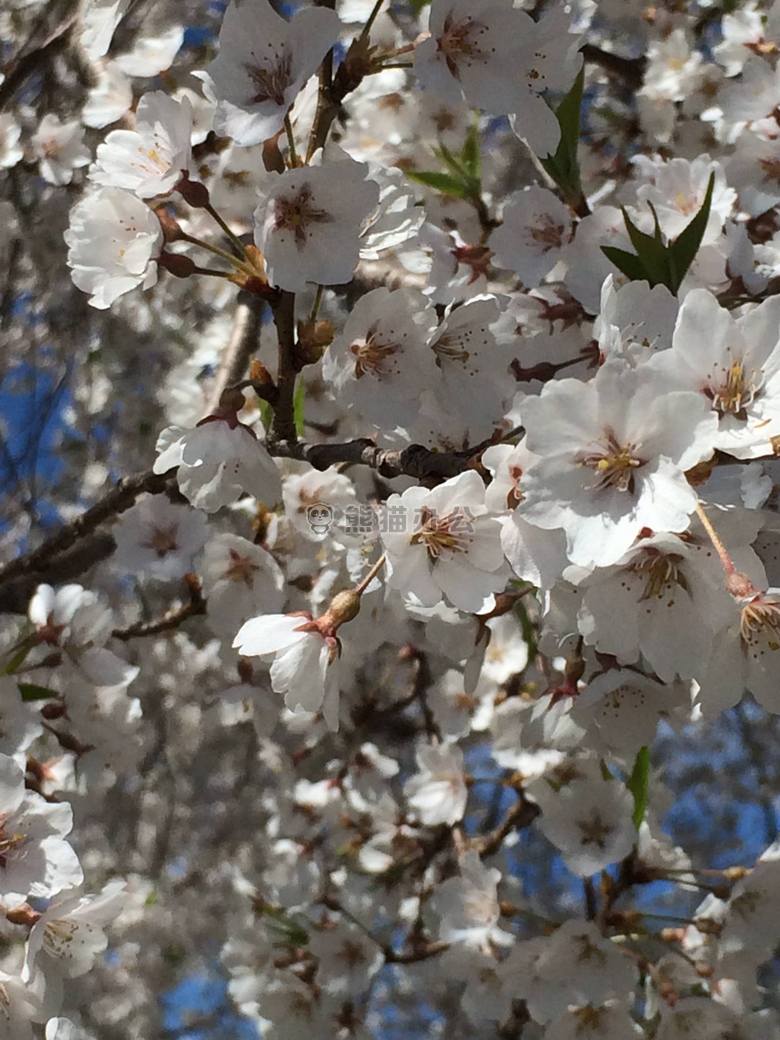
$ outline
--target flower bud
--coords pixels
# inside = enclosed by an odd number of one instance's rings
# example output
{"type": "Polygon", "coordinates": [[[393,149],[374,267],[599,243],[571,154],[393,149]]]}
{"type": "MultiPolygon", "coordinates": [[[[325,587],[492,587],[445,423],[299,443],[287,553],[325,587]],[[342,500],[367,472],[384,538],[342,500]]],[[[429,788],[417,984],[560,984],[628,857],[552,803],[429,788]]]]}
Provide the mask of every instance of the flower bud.
{"type": "Polygon", "coordinates": [[[170,244],[181,240],[185,237],[185,233],[176,219],[167,207],[163,206],[159,206],[154,211],[160,223],[163,233],[165,243],[170,244]]]}
{"type": "Polygon", "coordinates": [[[162,252],[159,257],[158,262],[159,266],[177,278],[188,278],[195,272],[196,266],[193,260],[184,254],[162,252]]]}
{"type": "Polygon", "coordinates": [[[758,591],[747,575],[741,572],[735,572],[727,576],[726,581],[726,587],[728,592],[737,599],[746,599],[755,596],[758,591]]]}
{"type": "Polygon", "coordinates": [[[298,322],[297,360],[299,368],[316,363],[322,356],[326,347],[334,340],[334,329],[332,323],[327,320],[318,320],[311,322],[298,322]]]}
{"type": "Polygon", "coordinates": [[[321,623],[325,622],[330,634],[334,633],[340,626],[354,619],[359,612],[361,603],[361,594],[353,589],[338,592],[332,600],[327,611],[317,622],[321,623]]]}
{"type": "Polygon", "coordinates": [[[6,911],[6,919],[9,923],[23,925],[31,928],[35,925],[42,915],[38,912],[34,910],[27,904],[22,905],[6,911]]]}
{"type": "Polygon", "coordinates": [[[190,180],[188,176],[184,174],[176,187],[179,192],[188,204],[194,208],[203,208],[209,205],[210,199],[208,188],[200,182],[190,180]]]}

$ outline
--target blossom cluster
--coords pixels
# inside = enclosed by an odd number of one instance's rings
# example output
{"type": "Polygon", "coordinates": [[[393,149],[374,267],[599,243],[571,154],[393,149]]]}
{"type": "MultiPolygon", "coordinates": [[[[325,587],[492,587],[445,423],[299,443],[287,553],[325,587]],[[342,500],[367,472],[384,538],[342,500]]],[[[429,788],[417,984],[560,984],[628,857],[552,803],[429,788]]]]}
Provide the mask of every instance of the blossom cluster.
{"type": "MultiPolygon", "coordinates": [[[[277,5],[267,0],[230,0],[196,47],[171,18],[145,38],[129,0],[91,0],[64,32],[79,110],[33,114],[23,93],[0,118],[0,165],[11,199],[0,254],[13,274],[34,235],[32,191],[68,211],[49,309],[67,292],[79,344],[62,448],[72,486],[48,539],[39,535],[33,480],[24,518],[8,525],[0,574],[0,1023],[11,1040],[140,1040],[154,1026],[144,969],[171,983],[185,957],[219,958],[232,1006],[267,1038],[367,1040],[406,1015],[407,1035],[521,1037],[525,1040],[778,1040],[780,1024],[771,967],[780,938],[780,842],[770,826],[749,862],[727,862],[671,831],[669,813],[700,781],[673,787],[672,738],[706,740],[732,716],[759,773],[751,793],[771,817],[775,793],[760,764],[752,721],[780,715],[780,2],[727,5],[594,0],[393,0],[277,5]],[[146,941],[158,954],[141,968],[146,941]]],[[[12,287],[0,320],[57,333],[12,287]]],[[[29,4],[15,0],[11,35],[29,4]]],[[[57,107],[47,79],[40,97],[57,107]]]]}

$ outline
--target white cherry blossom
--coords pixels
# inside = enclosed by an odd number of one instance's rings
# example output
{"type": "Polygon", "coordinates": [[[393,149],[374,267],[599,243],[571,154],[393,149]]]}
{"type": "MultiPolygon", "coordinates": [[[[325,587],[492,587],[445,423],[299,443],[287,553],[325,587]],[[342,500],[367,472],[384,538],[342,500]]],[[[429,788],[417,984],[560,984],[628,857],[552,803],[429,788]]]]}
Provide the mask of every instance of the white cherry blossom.
{"type": "Polygon", "coordinates": [[[105,646],[111,634],[113,622],[112,613],[95,593],[77,584],[68,584],[55,589],[46,583],[37,587],[28,607],[28,617],[35,627],[36,641],[43,646],[62,650],[66,662],[74,667],[79,679],[101,687],[126,686],[136,677],[139,669],[118,656],[105,646]]]}
{"type": "Polygon", "coordinates": [[[31,929],[28,939],[22,976],[23,981],[29,982],[36,971],[71,978],[83,975],[91,969],[97,957],[106,950],[108,941],[104,929],[120,912],[124,899],[125,882],[114,881],[108,883],[99,895],[75,895],[57,900],[50,904],[31,929]]]}
{"type": "Polygon", "coordinates": [[[560,258],[561,251],[572,235],[571,214],[565,205],[547,188],[532,186],[510,196],[504,209],[503,222],[491,235],[489,243],[495,255],[494,262],[515,272],[527,288],[534,288],[553,269],[560,258]]]}
{"type": "Polygon", "coordinates": [[[85,8],[81,33],[81,42],[90,57],[94,59],[99,58],[106,54],[110,46],[113,35],[117,27],[124,16],[132,0],[88,0],[85,8]]]}
{"type": "Polygon", "coordinates": [[[777,669],[780,658],[780,590],[770,589],[764,592],[755,591],[740,603],[733,603],[731,620],[716,635],[711,656],[705,661],[700,662],[695,674],[700,686],[698,697],[703,712],[709,716],[734,705],[740,700],[744,690],[749,690],[768,712],[780,713],[780,693],[777,682],[777,669]]]}
{"type": "Polygon", "coordinates": [[[0,900],[9,909],[24,903],[28,897],[50,897],[65,889],[81,884],[83,873],[76,854],[65,838],[71,831],[73,822],[72,811],[68,804],[50,804],[39,795],[25,791],[23,770],[10,758],[0,754],[0,900]]]}
{"type": "Polygon", "coordinates": [[[458,876],[449,878],[440,885],[432,900],[432,909],[439,919],[439,933],[444,942],[463,943],[480,947],[490,942],[506,945],[511,941],[509,935],[497,926],[501,917],[496,887],[502,874],[499,870],[484,865],[475,851],[469,851],[460,859],[458,876]]]}
{"type": "Polygon", "coordinates": [[[462,752],[456,747],[445,745],[424,745],[417,750],[418,772],[405,783],[405,792],[408,803],[425,825],[454,824],[463,818],[468,792],[465,784],[462,752]]]}
{"type": "Polygon", "coordinates": [[[388,559],[390,586],[411,595],[424,606],[433,606],[446,597],[456,608],[478,613],[505,584],[499,525],[487,512],[484,502],[484,488],[478,475],[472,471],[450,479],[431,491],[415,487],[388,499],[385,508],[386,522],[380,524],[381,537],[388,559]]]}
{"type": "Polygon", "coordinates": [[[524,404],[528,448],[541,457],[525,474],[523,514],[531,522],[546,529],[562,527],[566,535],[569,559],[581,566],[606,566],[616,562],[645,527],[657,531],[684,532],[697,498],[683,473],[713,453],[717,420],[702,397],[691,392],[671,390],[669,381],[614,360],[604,365],[589,384],[566,378],[547,385],[539,398],[528,398],[524,404]]]}
{"type": "Polygon", "coordinates": [[[89,91],[82,115],[85,126],[97,129],[101,129],[121,119],[129,110],[133,102],[133,92],[132,83],[115,62],[109,61],[108,63],[96,68],[96,82],[89,91]]]}
{"type": "Polygon", "coordinates": [[[42,120],[32,139],[33,150],[38,158],[41,176],[49,183],[56,185],[70,184],[75,170],[88,164],[90,160],[90,153],[84,141],[84,128],[79,120],[63,122],[53,113],[48,113],[42,120]]]}
{"type": "Polygon", "coordinates": [[[643,1030],[631,1017],[629,1008],[618,1000],[595,1006],[590,1004],[570,1009],[549,1025],[545,1032],[545,1040],[628,1040],[632,1037],[640,1038],[644,1036],[643,1030]]]}
{"type": "Polygon", "coordinates": [[[19,978],[0,969],[0,1022],[7,1040],[30,1040],[34,1037],[33,1023],[44,1021],[44,1012],[39,995],[28,987],[24,986],[19,978]]]}
{"type": "Polygon", "coordinates": [[[501,971],[507,980],[512,978],[515,993],[527,1001],[529,1011],[535,1021],[545,1024],[563,1014],[572,1006],[601,1005],[615,998],[625,999],[637,984],[637,969],[620,951],[617,945],[605,939],[596,925],[591,922],[571,919],[565,922],[545,941],[533,939],[518,943],[510,953],[501,971]]]}
{"type": "Polygon", "coordinates": [[[281,608],[283,601],[282,589],[284,581],[283,573],[271,554],[265,549],[233,534],[223,532],[210,540],[203,555],[202,569],[204,593],[207,599],[209,625],[216,632],[225,637],[233,635],[244,622],[261,610],[275,611],[281,608]]]}
{"type": "Polygon", "coordinates": [[[435,328],[435,313],[423,296],[415,291],[401,289],[394,292],[380,287],[361,297],[349,316],[342,333],[329,348],[323,363],[323,375],[339,398],[380,428],[396,425],[403,426],[412,421],[418,411],[420,391],[435,382],[434,359],[425,344],[435,328]]]}
{"type": "Polygon", "coordinates": [[[233,502],[244,492],[270,503],[277,501],[281,490],[278,472],[264,445],[248,427],[236,422],[216,418],[189,430],[174,426],[162,431],[158,439],[154,472],[161,474],[175,468],[179,489],[192,505],[211,514],[233,502]]]}
{"type": "Polygon", "coordinates": [[[617,780],[582,779],[573,781],[556,792],[543,780],[536,781],[531,792],[543,811],[537,826],[560,852],[570,870],[580,876],[588,876],[596,873],[610,864],[621,861],[630,851],[637,837],[632,818],[633,800],[625,786],[617,780]]]}
{"type": "Polygon", "coordinates": [[[74,283],[84,292],[89,293],[91,306],[106,310],[121,296],[138,287],[148,289],[157,283],[157,258],[161,250],[163,238],[159,220],[151,209],[129,192],[116,188],[103,188],[87,196],[74,207],[70,215],[70,225],[64,236],[69,249],[68,262],[74,283]]]}
{"type": "Polygon", "coordinates": [[[98,185],[132,191],[142,199],[170,193],[181,179],[192,172],[191,154],[192,112],[189,100],[185,97],[179,102],[160,90],[142,95],[137,108],[134,130],[119,129],[112,131],[98,147],[95,162],[90,172],[90,179],[98,185]]]}
{"type": "Polygon", "coordinates": [[[183,25],[175,24],[166,30],[137,40],[132,50],[118,55],[115,60],[117,65],[128,77],[152,77],[169,69],[184,40],[185,34],[183,25]]]}
{"type": "Polygon", "coordinates": [[[384,964],[381,948],[356,925],[341,919],[330,927],[312,932],[308,947],[314,955],[318,957],[317,982],[330,995],[336,995],[345,999],[356,998],[366,991],[372,979],[384,964]]]}
{"type": "Polygon", "coordinates": [[[731,600],[725,590],[719,567],[708,566],[682,538],[669,534],[660,534],[641,539],[612,567],[599,569],[582,583],[583,596],[578,618],[580,630],[586,640],[603,652],[614,654],[621,663],[634,663],[642,655],[653,670],[666,683],[678,676],[691,679],[703,659],[709,655],[714,635],[727,621],[731,613],[731,600]]]}
{"type": "Polygon", "coordinates": [[[24,703],[16,681],[10,676],[0,677],[0,754],[17,758],[18,764],[24,764],[24,754],[32,743],[42,732],[40,720],[36,717],[33,706],[24,703]]]}
{"type": "Polygon", "coordinates": [[[207,521],[201,512],[176,504],[161,496],[149,496],[137,502],[134,507],[123,514],[113,532],[117,548],[114,557],[116,566],[130,573],[146,573],[158,580],[167,581],[180,578],[193,569],[193,559],[206,543],[208,536],[207,521]]]}
{"type": "Polygon", "coordinates": [[[275,11],[269,0],[241,3],[231,0],[224,17],[220,31],[218,56],[207,68],[218,103],[215,121],[216,132],[232,137],[238,144],[245,146],[257,144],[271,137],[281,128],[284,118],[301,88],[339,37],[340,21],[333,11],[317,7],[304,8],[288,22],[275,11]]]}
{"type": "Polygon", "coordinates": [[[11,169],[23,158],[24,152],[20,144],[21,128],[11,112],[0,113],[0,169],[11,169]]]}
{"type": "Polygon", "coordinates": [[[775,299],[767,300],[747,313],[736,318],[707,291],[702,289],[688,293],[681,307],[675,331],[672,349],[653,360],[654,366],[679,388],[698,392],[709,405],[719,422],[714,446],[741,459],[756,458],[770,453],[772,438],[780,434],[780,303],[775,299]]]}
{"type": "Polygon", "coordinates": [[[255,212],[255,243],[264,255],[270,283],[292,292],[300,291],[310,282],[326,285],[342,284],[350,280],[359,259],[359,235],[364,221],[375,209],[379,200],[379,189],[376,183],[368,179],[368,166],[345,155],[337,161],[287,171],[281,174],[267,174],[260,189],[260,202],[255,212]]]}
{"type": "Polygon", "coordinates": [[[240,628],[232,644],[242,656],[273,656],[270,671],[271,682],[275,692],[284,694],[286,705],[293,711],[316,712],[322,710],[330,729],[338,729],[338,646],[336,641],[311,628],[306,617],[281,614],[270,614],[251,619],[240,628]]]}

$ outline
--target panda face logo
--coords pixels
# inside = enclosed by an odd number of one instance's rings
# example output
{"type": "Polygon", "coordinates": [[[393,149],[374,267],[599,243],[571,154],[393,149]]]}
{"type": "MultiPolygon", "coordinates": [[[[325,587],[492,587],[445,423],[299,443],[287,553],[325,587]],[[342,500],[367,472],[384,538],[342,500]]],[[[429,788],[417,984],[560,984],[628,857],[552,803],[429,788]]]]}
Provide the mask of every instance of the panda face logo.
{"type": "Polygon", "coordinates": [[[313,533],[320,535],[325,535],[330,529],[333,523],[334,517],[334,511],[327,503],[317,502],[307,507],[306,512],[306,516],[308,524],[313,533]]]}

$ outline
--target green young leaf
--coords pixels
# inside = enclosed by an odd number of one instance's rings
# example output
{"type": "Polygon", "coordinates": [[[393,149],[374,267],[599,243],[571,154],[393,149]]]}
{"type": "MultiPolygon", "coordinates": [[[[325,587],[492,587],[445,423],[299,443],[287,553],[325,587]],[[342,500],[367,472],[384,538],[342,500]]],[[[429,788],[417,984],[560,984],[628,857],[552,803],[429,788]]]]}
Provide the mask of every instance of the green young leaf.
{"type": "Polygon", "coordinates": [[[458,177],[466,181],[469,176],[466,168],[461,158],[456,157],[442,142],[439,142],[439,146],[433,149],[434,154],[458,177]]]}
{"type": "Polygon", "coordinates": [[[270,429],[273,418],[273,409],[271,405],[268,401],[262,399],[258,399],[258,405],[261,421],[263,426],[266,431],[270,429]]]}
{"type": "Polygon", "coordinates": [[[414,13],[420,13],[424,7],[428,5],[432,0],[409,0],[410,5],[414,13]]]}
{"type": "Polygon", "coordinates": [[[670,277],[667,248],[663,241],[657,221],[654,235],[649,235],[641,231],[633,222],[624,207],[622,211],[627,232],[646,274],[647,279],[652,287],[657,284],[664,284],[669,285],[670,277]]]}
{"type": "Polygon", "coordinates": [[[601,250],[608,260],[632,281],[649,280],[649,277],[639,257],[620,248],[602,245],[601,250]]]}
{"type": "Polygon", "coordinates": [[[28,683],[18,683],[18,687],[21,697],[24,702],[33,702],[55,698],[57,695],[56,691],[50,689],[36,684],[28,683]]]}
{"type": "Polygon", "coordinates": [[[304,416],[305,394],[305,384],[303,379],[299,379],[295,392],[293,406],[294,421],[297,437],[303,437],[304,433],[304,416]]]}
{"type": "Polygon", "coordinates": [[[638,752],[627,786],[634,799],[634,808],[633,819],[634,825],[638,830],[644,818],[647,809],[650,766],[650,756],[648,747],[644,746],[638,752]]]}
{"type": "Polygon", "coordinates": [[[480,137],[478,125],[472,124],[468,132],[460,158],[461,163],[463,168],[469,177],[478,183],[481,179],[481,166],[480,137]]]}
{"type": "Polygon", "coordinates": [[[710,215],[715,176],[713,172],[710,176],[706,193],[701,208],[677,238],[669,245],[671,282],[670,289],[676,295],[701,245],[710,215]]]}
{"type": "Polygon", "coordinates": [[[582,192],[579,167],[577,155],[580,133],[581,111],[584,81],[584,67],[578,75],[573,85],[556,110],[556,115],[561,131],[560,141],[555,154],[539,159],[546,171],[559,187],[569,203],[576,206],[582,201],[582,192]]]}
{"type": "Polygon", "coordinates": [[[515,603],[514,608],[514,612],[519,620],[522,630],[523,638],[528,648],[528,656],[529,660],[535,659],[537,651],[537,629],[528,612],[522,599],[518,599],[515,603]]]}
{"type": "Polygon", "coordinates": [[[435,171],[407,171],[407,178],[440,192],[445,195],[462,199],[466,198],[470,195],[469,187],[463,179],[449,174],[435,171]]]}
{"type": "Polygon", "coordinates": [[[16,650],[11,652],[12,656],[0,673],[4,675],[11,675],[15,673],[24,661],[32,648],[34,644],[32,640],[24,640],[21,645],[17,645],[16,650]]]}
{"type": "Polygon", "coordinates": [[[309,936],[300,919],[292,916],[280,908],[268,906],[263,908],[262,913],[267,929],[273,941],[300,947],[308,944],[309,936]]]}

